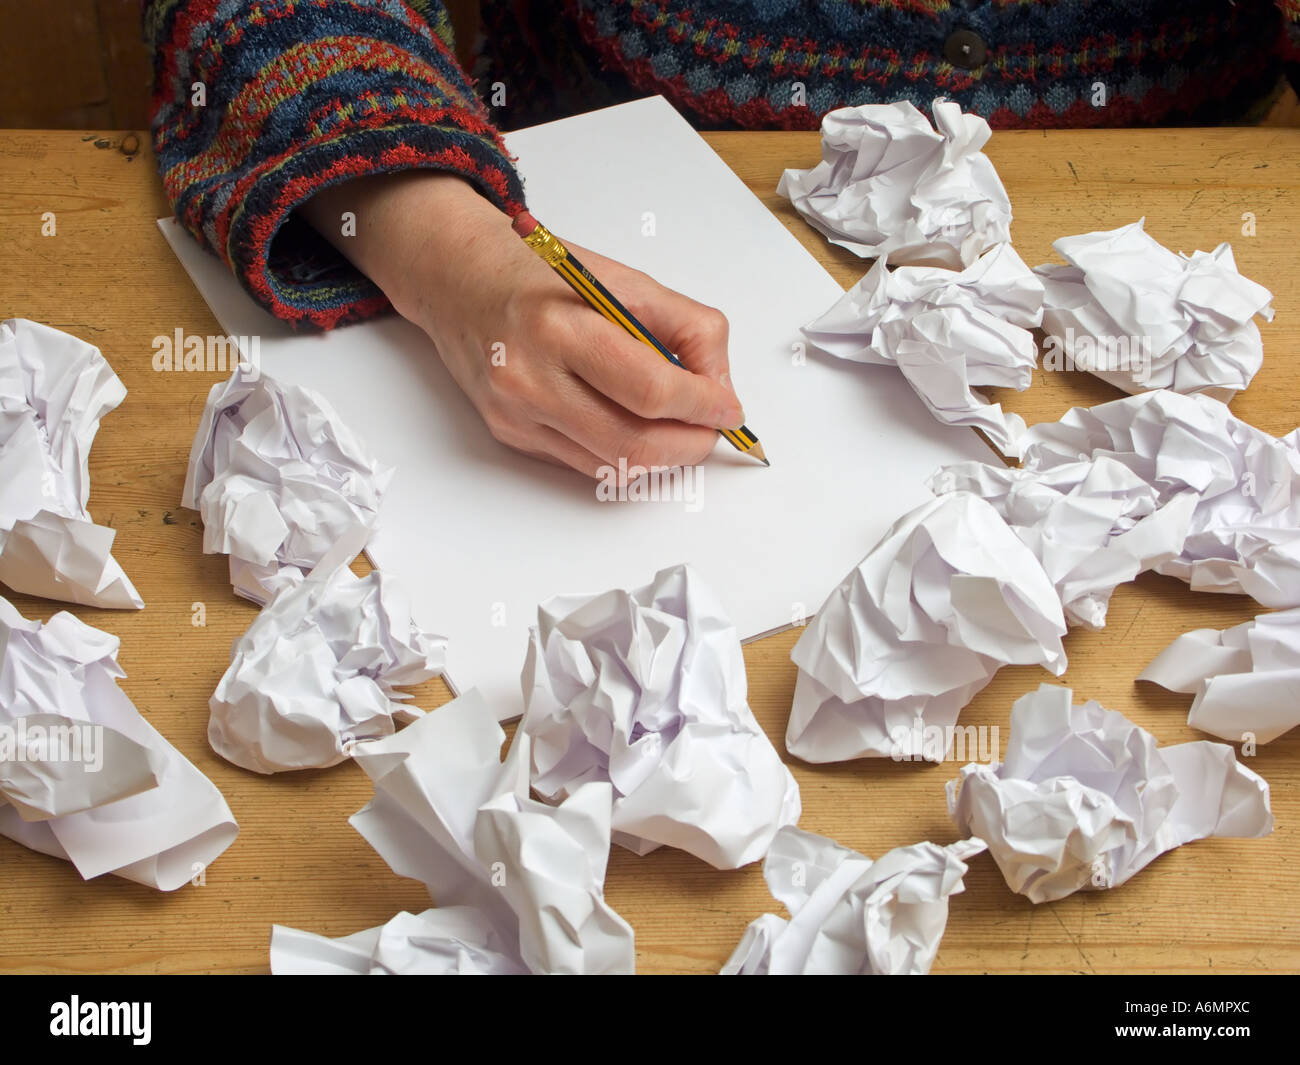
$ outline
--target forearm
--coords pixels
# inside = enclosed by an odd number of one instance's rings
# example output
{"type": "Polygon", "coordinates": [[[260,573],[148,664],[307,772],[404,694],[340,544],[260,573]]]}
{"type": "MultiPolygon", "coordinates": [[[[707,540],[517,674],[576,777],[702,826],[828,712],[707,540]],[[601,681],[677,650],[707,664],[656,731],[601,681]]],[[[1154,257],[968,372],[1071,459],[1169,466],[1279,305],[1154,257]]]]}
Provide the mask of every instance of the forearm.
{"type": "Polygon", "coordinates": [[[437,303],[438,289],[452,271],[466,269],[481,242],[496,231],[509,231],[510,218],[455,173],[421,170],[370,176],[323,189],[298,209],[301,216],[386,295],[398,313],[424,325],[437,303]]]}

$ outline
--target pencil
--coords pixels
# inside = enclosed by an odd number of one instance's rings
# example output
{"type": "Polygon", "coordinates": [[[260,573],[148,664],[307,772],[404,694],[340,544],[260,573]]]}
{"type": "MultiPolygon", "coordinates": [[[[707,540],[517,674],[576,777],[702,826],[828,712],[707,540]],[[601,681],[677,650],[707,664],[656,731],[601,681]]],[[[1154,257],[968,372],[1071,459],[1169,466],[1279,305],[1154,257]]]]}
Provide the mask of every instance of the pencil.
{"type": "MultiPolygon", "coordinates": [[[[513,220],[513,228],[535,252],[565,280],[583,299],[610,321],[655,350],[672,364],[685,369],[682,363],[635,318],[577,259],[558,238],[543,226],[528,212],[524,210],[513,220]]],[[[771,466],[756,435],[743,424],[738,430],[718,429],[719,433],[739,451],[757,459],[767,466],[771,466]]]]}

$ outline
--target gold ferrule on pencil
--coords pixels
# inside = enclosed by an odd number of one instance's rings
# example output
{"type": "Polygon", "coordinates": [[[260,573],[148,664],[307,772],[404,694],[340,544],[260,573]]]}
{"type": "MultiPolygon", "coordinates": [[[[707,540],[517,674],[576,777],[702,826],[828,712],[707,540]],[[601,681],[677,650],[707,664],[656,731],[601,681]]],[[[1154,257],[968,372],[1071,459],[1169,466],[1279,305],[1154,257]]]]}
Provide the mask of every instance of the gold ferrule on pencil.
{"type": "Polygon", "coordinates": [[[553,234],[542,225],[538,223],[530,234],[523,238],[526,244],[535,250],[548,265],[556,268],[567,256],[567,249],[553,234]]]}

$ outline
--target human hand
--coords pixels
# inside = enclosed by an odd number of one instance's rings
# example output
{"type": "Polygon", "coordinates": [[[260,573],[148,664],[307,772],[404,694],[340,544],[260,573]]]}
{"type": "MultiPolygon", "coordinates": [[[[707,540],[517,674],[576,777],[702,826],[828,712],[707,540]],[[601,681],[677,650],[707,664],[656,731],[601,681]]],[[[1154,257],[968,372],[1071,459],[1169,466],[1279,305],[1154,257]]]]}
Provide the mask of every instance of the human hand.
{"type": "Polygon", "coordinates": [[[727,321],[721,313],[656,283],[650,276],[573,244],[573,252],[686,367],[684,371],[604,318],[575,294],[512,230],[509,219],[461,178],[449,174],[417,171],[366,178],[320,192],[301,212],[386,293],[397,311],[427,332],[447,367],[498,440],[525,453],[599,477],[603,467],[667,467],[699,463],[714,449],[719,428],[740,428],[745,417],[728,378],[727,321]],[[340,211],[356,212],[356,236],[336,236],[340,211]]]}

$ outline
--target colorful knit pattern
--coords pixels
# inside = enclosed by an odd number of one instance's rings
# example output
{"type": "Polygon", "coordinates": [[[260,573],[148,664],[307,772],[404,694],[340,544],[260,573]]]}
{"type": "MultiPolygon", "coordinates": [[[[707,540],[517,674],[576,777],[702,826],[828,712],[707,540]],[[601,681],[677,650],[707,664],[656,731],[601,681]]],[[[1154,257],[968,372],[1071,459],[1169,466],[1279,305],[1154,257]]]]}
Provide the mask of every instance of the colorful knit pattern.
{"type": "Polygon", "coordinates": [[[327,328],[388,309],[386,297],[292,211],[320,189],[364,175],[417,168],[451,170],[471,180],[482,194],[510,214],[523,208],[522,186],[497,133],[450,50],[450,34],[441,4],[413,5],[396,0],[157,0],[145,5],[145,31],[154,48],[153,141],[165,189],[179,222],[230,266],[253,297],[275,315],[296,324],[327,328]]]}
{"type": "Polygon", "coordinates": [[[943,95],[984,116],[996,128],[1051,128],[1146,125],[1213,124],[1242,120],[1280,84],[1284,63],[1300,57],[1300,0],[973,0],[588,0],[483,0],[487,54],[476,70],[481,79],[510,85],[514,101],[492,117],[508,128],[614,100],[661,92],[701,128],[816,129],[827,110],[907,99],[928,113],[933,97],[943,95]],[[945,44],[958,30],[975,34],[987,53],[973,70],[956,66],[945,56],[945,44]],[[558,32],[555,8],[561,5],[569,20],[567,32],[558,32]]]}
{"type": "Polygon", "coordinates": [[[909,99],[927,111],[933,96],[946,95],[1000,127],[1061,127],[1228,122],[1246,119],[1276,88],[1283,70],[1300,71],[1300,0],[600,0],[481,0],[486,47],[476,69],[484,96],[503,103],[488,112],[452,55],[446,11],[437,0],[145,0],[145,31],[154,48],[153,138],[164,186],[178,220],[231,267],[255,300],[296,325],[327,327],[387,310],[387,299],[293,211],[321,189],[362,175],[431,167],[461,174],[508,214],[523,208],[523,188],[495,127],[517,127],[651,93],[663,93],[701,128],[816,128],[823,113],[841,106],[909,99]],[[960,32],[977,41],[980,62],[957,67],[949,60],[951,37],[960,32]]]}

